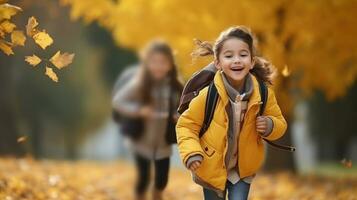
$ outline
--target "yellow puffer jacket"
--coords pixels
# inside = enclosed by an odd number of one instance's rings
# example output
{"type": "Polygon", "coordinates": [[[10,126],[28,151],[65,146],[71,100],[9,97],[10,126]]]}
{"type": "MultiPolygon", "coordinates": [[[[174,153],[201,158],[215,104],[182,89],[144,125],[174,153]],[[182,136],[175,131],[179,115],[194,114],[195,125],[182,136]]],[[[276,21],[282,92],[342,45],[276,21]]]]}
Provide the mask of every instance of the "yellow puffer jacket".
{"type": "MultiPolygon", "coordinates": [[[[210,187],[219,191],[224,191],[227,178],[227,172],[224,160],[227,150],[228,115],[226,111],[229,102],[229,98],[226,92],[221,75],[217,72],[214,78],[214,83],[217,89],[219,96],[212,121],[208,129],[201,139],[199,134],[204,118],[205,106],[208,87],[201,90],[198,96],[191,101],[189,107],[180,117],[176,126],[178,146],[181,158],[184,165],[191,156],[199,154],[204,158],[201,165],[196,171],[194,175],[210,187]]],[[[254,174],[259,170],[263,163],[265,155],[263,142],[261,137],[256,130],[256,118],[260,109],[261,99],[259,91],[259,83],[253,75],[252,77],[254,88],[248,103],[248,107],[239,137],[238,152],[238,166],[240,177],[243,178],[254,174]]],[[[285,133],[287,126],[286,122],[277,103],[273,89],[268,88],[268,98],[263,115],[271,118],[273,122],[273,131],[265,138],[272,141],[278,139],[285,133]]]]}

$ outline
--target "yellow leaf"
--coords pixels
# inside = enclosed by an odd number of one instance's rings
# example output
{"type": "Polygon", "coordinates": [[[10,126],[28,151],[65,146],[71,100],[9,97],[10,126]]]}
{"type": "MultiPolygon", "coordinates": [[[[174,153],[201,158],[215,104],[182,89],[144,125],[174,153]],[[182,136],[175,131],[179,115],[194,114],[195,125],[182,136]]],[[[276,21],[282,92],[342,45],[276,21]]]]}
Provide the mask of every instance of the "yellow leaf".
{"type": "Polygon", "coordinates": [[[5,37],[5,33],[0,27],[0,37],[3,38],[5,37]]]}
{"type": "Polygon", "coordinates": [[[21,136],[23,137],[19,137],[17,140],[18,143],[21,143],[26,141],[27,139],[27,137],[25,136],[21,136]]]}
{"type": "Polygon", "coordinates": [[[19,7],[15,6],[5,3],[6,4],[1,4],[0,7],[0,21],[4,19],[12,19],[10,18],[18,12],[18,11],[22,11],[23,10],[19,7]]]}
{"type": "Polygon", "coordinates": [[[61,69],[72,63],[74,56],[74,54],[64,53],[62,55],[60,51],[59,51],[49,60],[59,69],[61,69]]]}
{"type": "Polygon", "coordinates": [[[282,74],[285,78],[286,77],[290,76],[290,70],[289,70],[287,65],[285,65],[284,70],[283,68],[282,74]]]}
{"type": "Polygon", "coordinates": [[[53,40],[49,34],[48,34],[44,31],[40,32],[39,32],[34,35],[33,38],[38,45],[41,46],[42,49],[46,49],[46,47],[51,45],[53,42],[53,40]]]}
{"type": "Polygon", "coordinates": [[[341,162],[345,168],[351,168],[352,166],[352,161],[351,160],[347,160],[345,157],[341,162]]]}
{"type": "Polygon", "coordinates": [[[0,30],[1,28],[4,32],[8,33],[11,33],[14,29],[15,27],[16,29],[16,25],[7,20],[3,21],[0,25],[0,30]]]}
{"type": "Polygon", "coordinates": [[[16,31],[12,32],[11,36],[11,40],[14,46],[20,45],[18,46],[24,46],[24,44],[26,40],[26,38],[23,32],[21,31],[16,31]]]}
{"type": "Polygon", "coordinates": [[[53,69],[46,66],[46,70],[45,74],[55,82],[58,82],[58,78],[56,74],[53,70],[53,69]]]}
{"type": "Polygon", "coordinates": [[[29,18],[28,21],[28,22],[26,26],[26,33],[27,35],[32,37],[34,35],[39,31],[36,29],[35,29],[38,25],[38,23],[35,17],[34,18],[33,16],[29,18]]]}
{"type": "Polygon", "coordinates": [[[35,67],[35,66],[39,64],[42,60],[34,54],[33,56],[27,56],[25,57],[25,61],[29,63],[31,65],[35,67]]]}
{"type": "Polygon", "coordinates": [[[3,40],[0,40],[0,48],[6,55],[10,55],[15,53],[12,51],[12,46],[10,44],[3,40]]]}

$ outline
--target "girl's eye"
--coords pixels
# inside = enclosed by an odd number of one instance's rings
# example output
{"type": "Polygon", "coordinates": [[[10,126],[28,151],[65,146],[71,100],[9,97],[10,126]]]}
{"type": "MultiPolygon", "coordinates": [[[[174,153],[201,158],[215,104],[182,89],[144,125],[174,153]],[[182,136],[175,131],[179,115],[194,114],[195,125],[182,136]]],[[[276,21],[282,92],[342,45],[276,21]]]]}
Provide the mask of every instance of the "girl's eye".
{"type": "Polygon", "coordinates": [[[225,55],[225,58],[231,58],[233,56],[231,55],[225,55]]]}
{"type": "Polygon", "coordinates": [[[249,56],[246,54],[241,54],[242,58],[243,57],[249,56]]]}

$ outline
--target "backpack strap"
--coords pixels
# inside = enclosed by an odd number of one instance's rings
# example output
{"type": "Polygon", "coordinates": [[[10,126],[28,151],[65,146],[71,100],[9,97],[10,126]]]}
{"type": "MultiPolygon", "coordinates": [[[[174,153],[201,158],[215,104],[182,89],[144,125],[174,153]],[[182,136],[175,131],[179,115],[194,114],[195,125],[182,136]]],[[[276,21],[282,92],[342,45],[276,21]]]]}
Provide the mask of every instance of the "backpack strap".
{"type": "Polygon", "coordinates": [[[199,135],[200,139],[207,130],[213,118],[214,113],[215,109],[218,99],[218,94],[217,89],[213,82],[209,85],[207,96],[206,98],[205,111],[204,122],[203,122],[199,135]]]}
{"type": "MultiPolygon", "coordinates": [[[[268,95],[268,90],[266,85],[262,80],[258,79],[257,78],[259,85],[259,90],[261,98],[262,103],[260,107],[259,114],[260,116],[263,115],[266,106],[268,95]]],[[[296,151],[295,150],[295,147],[282,145],[274,143],[264,138],[263,138],[268,144],[278,149],[287,151],[292,152],[296,151]]]]}
{"type": "Polygon", "coordinates": [[[266,85],[262,80],[258,79],[257,78],[259,85],[259,90],[261,98],[262,103],[260,107],[259,114],[260,116],[263,115],[263,114],[265,110],[266,105],[268,96],[268,90],[266,85]]]}

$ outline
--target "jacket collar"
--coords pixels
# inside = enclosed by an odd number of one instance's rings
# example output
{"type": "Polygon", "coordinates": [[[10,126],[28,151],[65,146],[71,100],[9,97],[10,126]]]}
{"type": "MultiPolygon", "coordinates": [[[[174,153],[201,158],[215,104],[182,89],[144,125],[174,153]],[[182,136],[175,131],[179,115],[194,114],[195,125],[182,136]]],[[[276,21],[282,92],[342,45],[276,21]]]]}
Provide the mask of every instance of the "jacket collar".
{"type": "MultiPolygon", "coordinates": [[[[228,104],[229,100],[229,96],[225,88],[224,83],[222,77],[220,73],[222,73],[221,71],[217,71],[214,78],[214,83],[217,89],[219,95],[225,106],[228,104]]],[[[261,102],[261,99],[259,91],[259,84],[255,76],[251,74],[250,74],[253,84],[253,89],[252,93],[248,102],[248,109],[252,104],[261,102]]]]}
{"type": "Polygon", "coordinates": [[[252,79],[250,74],[247,75],[244,81],[244,86],[242,91],[239,91],[231,85],[227,79],[226,75],[223,73],[219,73],[221,74],[224,85],[231,101],[235,102],[237,100],[248,101],[252,93],[253,89],[253,84],[252,79]]]}

